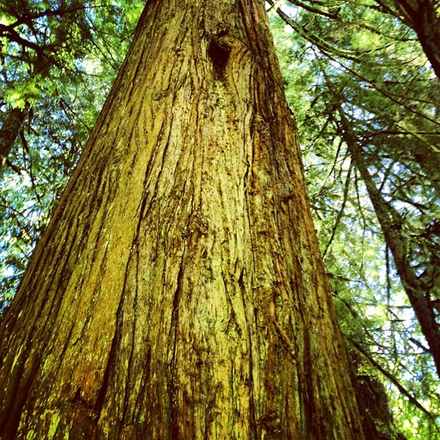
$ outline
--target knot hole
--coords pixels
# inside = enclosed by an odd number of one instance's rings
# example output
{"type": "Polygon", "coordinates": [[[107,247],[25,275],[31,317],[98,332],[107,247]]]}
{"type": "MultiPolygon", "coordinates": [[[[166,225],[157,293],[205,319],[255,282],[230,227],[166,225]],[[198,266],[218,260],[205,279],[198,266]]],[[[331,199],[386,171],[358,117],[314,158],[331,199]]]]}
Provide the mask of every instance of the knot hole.
{"type": "Polygon", "coordinates": [[[223,73],[230,56],[231,52],[231,47],[224,41],[213,39],[210,43],[208,50],[208,55],[212,61],[214,67],[219,73],[223,73]]]}

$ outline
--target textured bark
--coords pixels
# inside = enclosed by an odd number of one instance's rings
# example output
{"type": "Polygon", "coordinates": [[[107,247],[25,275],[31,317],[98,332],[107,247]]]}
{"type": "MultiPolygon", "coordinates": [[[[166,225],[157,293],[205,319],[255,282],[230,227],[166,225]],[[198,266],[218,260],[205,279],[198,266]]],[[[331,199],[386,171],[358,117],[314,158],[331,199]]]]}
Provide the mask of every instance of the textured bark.
{"type": "Polygon", "coordinates": [[[435,363],[438,375],[440,376],[440,327],[436,320],[434,305],[430,300],[430,293],[439,283],[437,270],[434,266],[432,273],[427,274],[423,277],[418,277],[411,264],[408,254],[408,241],[402,233],[400,217],[398,213],[384,198],[376,186],[363,158],[361,149],[357,143],[355,135],[341,107],[339,107],[339,113],[342,129],[341,134],[346,142],[351,156],[365,184],[387,244],[392,254],[400,279],[428,344],[435,363]],[[427,284],[424,279],[430,280],[427,284]]]}
{"type": "Polygon", "coordinates": [[[29,111],[29,105],[27,104],[23,110],[19,108],[14,108],[7,112],[5,119],[2,126],[0,130],[0,172],[7,160],[9,154],[16,140],[25,121],[29,111]]]}
{"type": "Polygon", "coordinates": [[[134,41],[90,139],[49,226],[38,245],[19,290],[1,324],[1,407],[0,432],[3,438],[140,439],[363,439],[362,425],[350,380],[348,357],[338,326],[311,219],[294,120],[286,103],[263,1],[253,0],[150,0],[141,18],[134,41]]]}

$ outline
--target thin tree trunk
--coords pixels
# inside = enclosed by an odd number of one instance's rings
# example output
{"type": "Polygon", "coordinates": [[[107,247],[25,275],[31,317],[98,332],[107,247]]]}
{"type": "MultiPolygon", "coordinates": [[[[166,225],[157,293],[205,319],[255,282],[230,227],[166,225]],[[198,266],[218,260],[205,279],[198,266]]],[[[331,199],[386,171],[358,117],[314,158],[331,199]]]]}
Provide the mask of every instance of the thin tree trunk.
{"type": "Polygon", "coordinates": [[[8,158],[10,151],[11,151],[29,112],[29,106],[27,103],[23,110],[19,108],[13,108],[8,111],[2,126],[0,130],[0,171],[1,171],[8,158]]]}
{"type": "MultiPolygon", "coordinates": [[[[440,327],[436,320],[434,308],[430,302],[429,295],[430,289],[426,284],[423,278],[419,278],[411,266],[408,257],[408,245],[407,240],[400,231],[399,215],[390,204],[386,202],[374,183],[363,158],[355,136],[341,107],[338,110],[342,129],[341,133],[346,143],[351,156],[364,181],[387,244],[392,253],[396,267],[406,293],[421,327],[423,333],[429,345],[431,353],[434,359],[437,371],[440,377],[440,327]]],[[[430,280],[432,285],[438,284],[437,280],[430,280]]]]}
{"type": "Polygon", "coordinates": [[[195,0],[189,1],[149,0],[141,19],[131,48],[78,165],[49,226],[36,249],[19,290],[1,324],[0,385],[2,390],[0,428],[1,438],[142,439],[363,439],[362,425],[350,380],[348,356],[338,326],[311,218],[294,120],[286,103],[263,0],[195,0]]]}

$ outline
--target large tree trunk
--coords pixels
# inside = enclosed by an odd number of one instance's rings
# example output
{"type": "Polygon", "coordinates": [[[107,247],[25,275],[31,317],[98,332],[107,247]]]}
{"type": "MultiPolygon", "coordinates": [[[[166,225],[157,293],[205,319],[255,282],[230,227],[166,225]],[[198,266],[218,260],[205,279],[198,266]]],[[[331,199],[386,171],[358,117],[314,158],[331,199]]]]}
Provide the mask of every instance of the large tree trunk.
{"type": "Polygon", "coordinates": [[[141,18],[133,44],[75,172],[66,189],[50,225],[40,241],[17,294],[1,325],[1,438],[142,439],[364,439],[350,378],[347,354],[336,321],[331,295],[326,281],[309,209],[294,121],[286,102],[263,2],[259,0],[150,0],[141,18]]]}

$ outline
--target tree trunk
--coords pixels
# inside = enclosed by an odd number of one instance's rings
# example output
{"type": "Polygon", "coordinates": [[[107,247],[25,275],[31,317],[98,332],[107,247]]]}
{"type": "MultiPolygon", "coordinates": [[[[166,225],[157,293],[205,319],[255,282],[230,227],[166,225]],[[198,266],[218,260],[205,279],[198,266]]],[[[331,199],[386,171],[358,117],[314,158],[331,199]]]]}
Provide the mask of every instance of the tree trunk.
{"type": "Polygon", "coordinates": [[[294,120],[286,103],[263,0],[195,0],[189,1],[149,0],[141,18],[134,41],[100,117],[51,222],[38,245],[19,290],[1,324],[1,408],[0,431],[1,438],[142,439],[363,439],[362,425],[350,380],[348,358],[337,323],[329,287],[326,281],[309,208],[294,120]]]}
{"type": "Polygon", "coordinates": [[[417,34],[424,51],[430,62],[438,78],[440,79],[440,14],[438,1],[428,0],[394,0],[398,13],[404,22],[409,26],[414,29],[417,34]]]}
{"type": "Polygon", "coordinates": [[[30,104],[26,104],[25,108],[23,110],[19,108],[13,108],[7,112],[6,117],[0,130],[0,171],[1,171],[8,158],[10,151],[11,151],[16,139],[17,138],[29,112],[30,104]]]}

